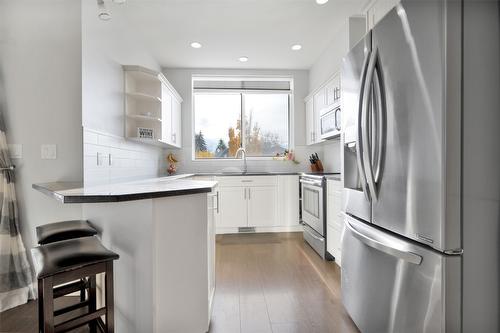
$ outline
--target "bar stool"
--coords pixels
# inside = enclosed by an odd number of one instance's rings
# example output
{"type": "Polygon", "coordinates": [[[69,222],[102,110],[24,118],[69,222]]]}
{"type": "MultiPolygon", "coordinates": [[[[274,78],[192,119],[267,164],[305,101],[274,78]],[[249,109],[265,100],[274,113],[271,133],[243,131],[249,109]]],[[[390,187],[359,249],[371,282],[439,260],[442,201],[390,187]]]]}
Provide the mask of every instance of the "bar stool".
{"type": "Polygon", "coordinates": [[[110,333],[114,331],[113,261],[119,258],[117,254],[105,248],[96,236],[69,239],[38,246],[31,249],[38,283],[39,332],[48,333],[65,332],[84,325],[89,324],[90,332],[95,333],[98,327],[101,332],[110,333]],[[67,293],[67,286],[54,287],[71,281],[88,278],[89,282],[89,299],[79,303],[54,311],[54,299],[67,293]],[[105,273],[105,306],[97,310],[96,291],[96,274],[105,273]],[[62,314],[78,309],[84,307],[88,307],[87,313],[55,325],[54,318],[62,314]],[[102,321],[101,316],[105,316],[106,322],[102,321]]]}
{"type": "MultiPolygon", "coordinates": [[[[68,221],[64,221],[46,224],[36,227],[37,244],[42,245],[63,240],[84,237],[97,235],[98,231],[93,227],[90,224],[87,220],[72,220],[68,221]]],[[[80,281],[73,283],[65,288],[67,293],[66,295],[80,290],[80,300],[81,302],[85,301],[85,292],[88,287],[88,281],[85,279],[81,279],[80,281]]]]}
{"type": "Polygon", "coordinates": [[[43,225],[36,227],[37,243],[40,245],[47,244],[52,242],[75,238],[85,237],[90,236],[95,236],[98,232],[95,228],[91,226],[87,220],[72,220],[70,221],[66,221],[51,223],[43,225]]]}

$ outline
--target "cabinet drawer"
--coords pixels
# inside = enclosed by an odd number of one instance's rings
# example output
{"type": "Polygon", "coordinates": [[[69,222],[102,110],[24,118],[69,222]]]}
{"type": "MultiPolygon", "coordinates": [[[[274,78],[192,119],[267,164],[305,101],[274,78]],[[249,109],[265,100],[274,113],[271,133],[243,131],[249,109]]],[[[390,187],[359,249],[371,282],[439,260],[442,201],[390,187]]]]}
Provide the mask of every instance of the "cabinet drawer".
{"type": "Polygon", "coordinates": [[[223,176],[221,177],[216,177],[220,187],[236,187],[243,186],[247,187],[258,186],[277,186],[277,176],[223,176]]]}

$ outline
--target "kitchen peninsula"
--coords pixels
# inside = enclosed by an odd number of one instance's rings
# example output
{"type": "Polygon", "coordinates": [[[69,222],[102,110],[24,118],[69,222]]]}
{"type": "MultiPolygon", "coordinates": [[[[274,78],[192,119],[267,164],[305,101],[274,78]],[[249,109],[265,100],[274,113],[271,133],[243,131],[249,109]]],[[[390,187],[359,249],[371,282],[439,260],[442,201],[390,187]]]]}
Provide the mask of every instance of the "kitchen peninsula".
{"type": "Polygon", "coordinates": [[[215,238],[213,222],[213,213],[216,206],[216,196],[211,193],[218,183],[213,181],[199,181],[174,177],[163,177],[125,183],[88,187],[73,183],[58,183],[34,184],[33,188],[65,204],[82,203],[84,217],[100,230],[103,243],[121,256],[115,267],[115,323],[117,332],[208,332],[211,303],[214,291],[214,254],[215,238]]]}

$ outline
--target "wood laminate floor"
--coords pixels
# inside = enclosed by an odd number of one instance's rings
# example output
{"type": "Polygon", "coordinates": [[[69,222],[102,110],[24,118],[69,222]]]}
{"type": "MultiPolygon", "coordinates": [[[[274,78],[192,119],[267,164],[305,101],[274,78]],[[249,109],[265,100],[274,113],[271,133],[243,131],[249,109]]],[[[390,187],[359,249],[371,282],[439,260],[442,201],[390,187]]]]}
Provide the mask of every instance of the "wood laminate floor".
{"type": "MultiPolygon", "coordinates": [[[[242,234],[217,236],[216,276],[217,282],[210,333],[344,333],[359,332],[342,305],[340,293],[340,269],[335,263],[323,261],[303,240],[301,233],[276,233],[272,234],[242,234]]],[[[0,333],[37,333],[37,307],[35,301],[0,314],[0,333]]],[[[67,304],[75,301],[75,298],[65,297],[59,300],[67,304]]],[[[88,328],[80,328],[77,332],[88,332],[88,328]]]]}
{"type": "Polygon", "coordinates": [[[217,237],[216,287],[210,333],[346,333],[359,332],[342,305],[340,287],[340,269],[335,263],[323,261],[303,240],[301,233],[271,233],[267,234],[249,234],[223,235],[217,237]]]}

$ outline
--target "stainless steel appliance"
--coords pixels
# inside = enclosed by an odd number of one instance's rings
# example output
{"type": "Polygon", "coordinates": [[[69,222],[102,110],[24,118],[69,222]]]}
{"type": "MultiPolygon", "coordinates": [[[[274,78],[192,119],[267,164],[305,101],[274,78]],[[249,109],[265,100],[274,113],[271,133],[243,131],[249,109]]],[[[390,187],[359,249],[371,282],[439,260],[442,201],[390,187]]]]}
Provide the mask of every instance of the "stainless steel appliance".
{"type": "Polygon", "coordinates": [[[321,139],[328,139],[332,138],[337,137],[341,134],[341,110],[340,105],[336,106],[336,107],[322,111],[320,115],[320,129],[321,139]]]}
{"type": "Polygon", "coordinates": [[[303,235],[306,242],[324,259],[326,259],[326,223],[325,212],[326,194],[325,190],[326,186],[326,180],[324,176],[303,174],[300,178],[301,190],[301,220],[304,230],[303,235]]]}
{"type": "Polygon", "coordinates": [[[498,94],[489,90],[488,85],[498,86],[500,74],[498,57],[500,53],[499,14],[498,1],[403,0],[384,17],[344,58],[342,66],[343,153],[345,230],[342,241],[342,298],[347,311],[362,332],[468,332],[472,329],[479,332],[500,331],[499,246],[482,244],[481,237],[498,244],[500,236],[500,178],[497,173],[487,175],[496,185],[490,186],[480,170],[493,170],[500,165],[500,149],[491,145],[489,154],[481,154],[482,160],[474,160],[478,149],[483,149],[481,142],[499,142],[498,131],[475,115],[500,123],[498,94]],[[472,128],[464,124],[468,119],[471,124],[481,123],[490,129],[472,128]],[[488,200],[495,202],[496,212],[490,212],[487,207],[488,200]],[[489,62],[478,62],[476,58],[484,52],[489,62]],[[488,267],[493,265],[496,282],[492,282],[488,267]],[[468,194],[464,184],[475,187],[468,194]],[[484,192],[475,182],[490,188],[484,192]],[[478,219],[485,229],[475,227],[478,219]],[[473,85],[480,85],[484,89],[480,91],[473,85]],[[474,46],[482,51],[473,53],[474,46]],[[474,294],[478,289],[481,297],[474,294]]]}

